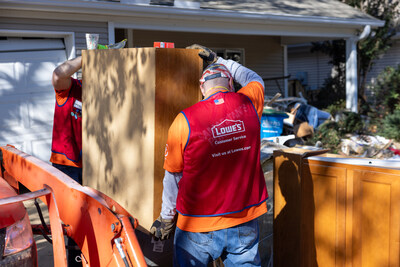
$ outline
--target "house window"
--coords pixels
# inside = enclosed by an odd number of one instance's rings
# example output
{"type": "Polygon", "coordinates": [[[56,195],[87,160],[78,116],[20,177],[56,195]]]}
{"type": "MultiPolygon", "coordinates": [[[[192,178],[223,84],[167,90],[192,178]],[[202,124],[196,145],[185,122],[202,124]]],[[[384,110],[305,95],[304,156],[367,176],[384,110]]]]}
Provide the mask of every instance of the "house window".
{"type": "Polygon", "coordinates": [[[243,65],[245,65],[244,58],[244,49],[240,48],[236,49],[215,48],[212,48],[212,49],[218,56],[223,58],[226,59],[230,59],[235,61],[243,65]]]}

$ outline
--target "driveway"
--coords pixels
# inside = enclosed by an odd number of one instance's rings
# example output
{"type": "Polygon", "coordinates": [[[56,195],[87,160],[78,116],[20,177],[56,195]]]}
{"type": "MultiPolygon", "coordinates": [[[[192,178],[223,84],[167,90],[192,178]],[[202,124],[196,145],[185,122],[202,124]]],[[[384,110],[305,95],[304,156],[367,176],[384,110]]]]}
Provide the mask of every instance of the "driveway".
{"type": "MultiPolygon", "coordinates": [[[[37,246],[38,258],[38,267],[44,266],[49,267],[54,266],[53,255],[53,249],[51,244],[45,239],[40,235],[35,235],[34,238],[37,246]]],[[[24,204],[28,212],[31,224],[41,224],[40,219],[34,204],[34,200],[24,201],[24,204]]],[[[42,201],[38,199],[44,218],[47,224],[49,224],[49,220],[47,207],[42,201]]]]}

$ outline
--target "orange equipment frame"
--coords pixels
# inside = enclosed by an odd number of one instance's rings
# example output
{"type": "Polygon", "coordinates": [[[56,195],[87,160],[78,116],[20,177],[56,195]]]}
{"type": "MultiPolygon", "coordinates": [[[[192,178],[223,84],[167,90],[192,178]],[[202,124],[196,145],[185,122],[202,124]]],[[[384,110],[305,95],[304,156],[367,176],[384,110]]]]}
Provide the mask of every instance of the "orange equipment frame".
{"type": "Polygon", "coordinates": [[[64,240],[64,234],[72,238],[81,249],[83,266],[147,266],[146,262],[134,231],[139,222],[116,202],[104,194],[94,189],[82,186],[60,171],[49,164],[23,152],[11,146],[2,146],[0,149],[3,159],[0,158],[2,166],[0,174],[14,188],[18,188],[18,181],[32,192],[13,197],[0,199],[0,210],[2,205],[25,201],[26,200],[40,198],[48,207],[51,231],[53,243],[54,265],[58,267],[67,267],[66,252],[64,240]]]}

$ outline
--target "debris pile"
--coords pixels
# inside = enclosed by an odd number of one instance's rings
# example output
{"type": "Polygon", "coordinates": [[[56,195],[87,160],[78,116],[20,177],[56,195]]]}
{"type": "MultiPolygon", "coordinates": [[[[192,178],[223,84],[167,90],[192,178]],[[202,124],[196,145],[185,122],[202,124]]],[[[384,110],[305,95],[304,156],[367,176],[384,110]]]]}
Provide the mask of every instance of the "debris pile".
{"type": "Polygon", "coordinates": [[[380,136],[360,135],[353,135],[341,140],[340,149],[340,154],[347,156],[352,156],[369,158],[386,159],[400,159],[400,143],[394,142],[394,141],[380,136]]]}
{"type": "Polygon", "coordinates": [[[261,138],[264,140],[275,142],[285,146],[286,147],[292,147],[300,145],[305,145],[306,141],[314,136],[315,129],[316,129],[325,121],[329,119],[333,119],[331,115],[312,106],[307,104],[307,101],[303,98],[292,97],[279,99],[280,95],[278,92],[271,100],[267,100],[264,109],[263,116],[261,120],[261,138]]]}
{"type": "Polygon", "coordinates": [[[261,127],[262,146],[262,150],[272,150],[266,155],[271,155],[273,150],[284,147],[307,146],[309,147],[330,149],[330,152],[349,157],[376,158],[377,159],[400,159],[400,143],[390,139],[368,133],[360,115],[349,112],[342,112],[339,114],[335,114],[335,118],[329,113],[307,104],[307,101],[303,98],[292,97],[279,99],[280,94],[276,94],[271,100],[267,100],[264,109],[261,127]],[[266,144],[267,141],[276,143],[280,146],[266,144]],[[271,109],[275,111],[275,117],[267,117],[274,113],[271,109]],[[282,128],[276,131],[276,127],[282,128]],[[282,121],[279,125],[279,119],[282,121]]]}

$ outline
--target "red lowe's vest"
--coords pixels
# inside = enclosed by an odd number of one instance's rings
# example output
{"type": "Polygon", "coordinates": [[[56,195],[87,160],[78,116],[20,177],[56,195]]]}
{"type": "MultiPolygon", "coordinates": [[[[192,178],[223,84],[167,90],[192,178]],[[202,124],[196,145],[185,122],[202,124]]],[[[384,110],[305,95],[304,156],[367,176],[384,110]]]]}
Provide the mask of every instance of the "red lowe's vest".
{"type": "Polygon", "coordinates": [[[60,105],[56,102],[55,108],[53,128],[52,151],[54,153],[62,154],[66,156],[66,158],[76,163],[79,163],[81,159],[82,141],[82,88],[81,81],[72,78],[72,83],[68,97],[64,104],[60,105]]]}
{"type": "Polygon", "coordinates": [[[252,206],[260,204],[268,198],[265,182],[260,162],[260,122],[254,106],[247,96],[239,93],[224,93],[220,92],[182,111],[189,124],[189,138],[184,151],[184,161],[183,176],[179,183],[179,189],[177,199],[177,211],[186,216],[218,216],[242,211],[252,206]]]}

